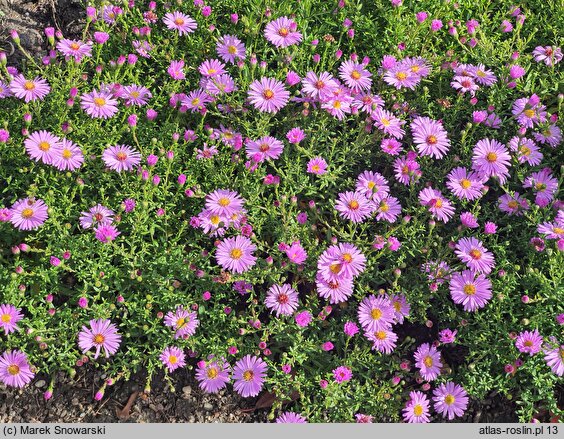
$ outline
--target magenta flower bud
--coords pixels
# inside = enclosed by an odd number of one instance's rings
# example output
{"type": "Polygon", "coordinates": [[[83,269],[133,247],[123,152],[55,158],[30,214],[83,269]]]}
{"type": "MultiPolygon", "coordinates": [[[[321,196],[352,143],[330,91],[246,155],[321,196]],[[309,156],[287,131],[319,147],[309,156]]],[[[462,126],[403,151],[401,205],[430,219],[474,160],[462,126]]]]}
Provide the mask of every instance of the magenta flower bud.
{"type": "Polygon", "coordinates": [[[52,303],[54,296],[51,294],[49,294],[45,296],[45,299],[46,303],[52,303]]]}
{"type": "Polygon", "coordinates": [[[423,391],[428,391],[431,387],[432,386],[428,383],[424,383],[421,387],[423,391]]]}
{"type": "Polygon", "coordinates": [[[80,297],[78,301],[78,306],[83,309],[87,308],[88,306],[88,299],[84,297],[80,297]]]}
{"type": "Polygon", "coordinates": [[[286,79],[286,83],[290,86],[292,86],[298,84],[301,80],[300,76],[295,72],[293,71],[289,71],[287,74],[286,79]]]}
{"type": "Polygon", "coordinates": [[[135,65],[138,59],[137,55],[133,54],[128,54],[127,59],[128,65],[135,65]]]}
{"type": "Polygon", "coordinates": [[[20,254],[20,250],[19,246],[13,246],[12,245],[11,250],[14,255],[16,255],[20,254]]]}
{"type": "Polygon", "coordinates": [[[160,183],[161,179],[159,175],[154,175],[152,181],[152,182],[154,185],[158,185],[160,183]]]}
{"type": "Polygon", "coordinates": [[[50,259],[50,263],[51,265],[56,267],[60,265],[61,261],[60,259],[54,256],[51,256],[50,259]]]}
{"type": "Polygon", "coordinates": [[[48,389],[48,390],[44,392],[43,396],[45,401],[47,401],[52,398],[53,394],[52,389],[48,389]]]}
{"type": "Polygon", "coordinates": [[[350,30],[349,28],[347,32],[347,36],[349,39],[353,39],[355,35],[355,31],[352,27],[350,30]]]}
{"type": "Polygon", "coordinates": [[[147,163],[149,166],[153,166],[157,163],[158,159],[157,155],[151,154],[147,157],[147,163]]]}
{"type": "Polygon", "coordinates": [[[335,57],[337,60],[341,58],[343,54],[342,50],[338,49],[335,53],[335,57]]]}
{"type": "Polygon", "coordinates": [[[522,77],[525,73],[525,69],[519,65],[514,65],[510,67],[510,77],[513,79],[517,79],[522,77]]]}
{"type": "Polygon", "coordinates": [[[146,181],[147,179],[148,181],[149,176],[149,172],[146,170],[142,170],[141,175],[142,180],[146,181]]]}
{"type": "Polygon", "coordinates": [[[30,250],[30,246],[25,243],[20,243],[19,246],[20,250],[24,252],[29,252],[30,250]]]}
{"type": "Polygon", "coordinates": [[[234,13],[230,15],[230,19],[233,24],[237,24],[239,19],[238,14],[234,13]]]}
{"type": "Polygon", "coordinates": [[[443,27],[443,24],[441,20],[437,19],[431,21],[431,31],[434,32],[438,31],[439,30],[443,27]]]}
{"type": "Polygon", "coordinates": [[[521,301],[525,304],[530,302],[530,300],[529,296],[525,295],[524,294],[521,298],[521,301]]]}
{"type": "Polygon", "coordinates": [[[138,118],[136,114],[130,114],[132,115],[128,116],[127,121],[128,125],[133,128],[134,127],[138,126],[137,125],[138,118]]]}
{"type": "Polygon", "coordinates": [[[97,11],[95,7],[90,6],[86,8],[87,19],[93,21],[97,20],[96,19],[97,11]]]}
{"type": "Polygon", "coordinates": [[[421,11],[416,14],[416,18],[419,23],[422,23],[427,19],[428,15],[425,11],[421,11]]]}
{"type": "Polygon", "coordinates": [[[330,351],[333,350],[334,346],[332,342],[328,341],[322,344],[322,350],[326,351],[330,351]]]}
{"type": "Polygon", "coordinates": [[[517,86],[516,82],[512,82],[514,81],[507,83],[507,88],[512,89],[516,87],[517,86]]]}
{"type": "Polygon", "coordinates": [[[321,379],[323,380],[320,380],[319,384],[322,389],[323,389],[327,388],[328,384],[328,382],[329,381],[321,379]]]}
{"type": "Polygon", "coordinates": [[[96,392],[94,399],[97,401],[103,400],[102,399],[104,395],[104,388],[102,388],[96,392]]]}
{"type": "Polygon", "coordinates": [[[148,109],[146,113],[146,116],[149,121],[151,121],[155,120],[158,114],[154,109],[148,109]]]}
{"type": "Polygon", "coordinates": [[[179,185],[184,185],[184,182],[185,184],[187,178],[185,174],[180,174],[178,177],[177,181],[179,185]]]}
{"type": "Polygon", "coordinates": [[[15,43],[17,45],[21,44],[20,43],[20,37],[17,31],[15,30],[11,30],[10,33],[10,35],[12,39],[15,43]]]}
{"type": "Polygon", "coordinates": [[[204,17],[208,17],[211,13],[212,12],[212,8],[209,6],[204,6],[201,11],[201,12],[204,17]]]}
{"type": "Polygon", "coordinates": [[[1,51],[0,52],[0,65],[4,65],[4,67],[7,63],[7,57],[5,52],[1,51]]]}

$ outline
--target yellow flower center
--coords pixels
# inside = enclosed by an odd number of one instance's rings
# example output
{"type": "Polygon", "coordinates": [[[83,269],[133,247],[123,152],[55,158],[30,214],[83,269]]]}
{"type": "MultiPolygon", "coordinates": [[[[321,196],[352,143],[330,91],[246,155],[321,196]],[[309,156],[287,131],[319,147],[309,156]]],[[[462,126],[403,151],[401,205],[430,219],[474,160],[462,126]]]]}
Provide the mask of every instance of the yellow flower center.
{"type": "Polygon", "coordinates": [[[386,333],[383,331],[378,331],[374,334],[377,339],[381,340],[385,340],[386,338],[386,333]]]}
{"type": "Polygon", "coordinates": [[[230,200],[226,197],[223,197],[218,200],[218,204],[223,207],[225,207],[229,205],[230,204],[230,200]]]}
{"type": "Polygon", "coordinates": [[[351,263],[353,259],[351,254],[349,253],[344,253],[342,256],[343,261],[348,262],[346,263],[351,263]]]}
{"type": "Polygon", "coordinates": [[[547,184],[541,183],[540,182],[535,184],[535,189],[540,190],[538,191],[542,191],[545,190],[547,186],[545,185],[547,184]]]}
{"type": "Polygon", "coordinates": [[[200,99],[198,98],[194,98],[191,102],[192,105],[195,106],[199,105],[200,101],[200,99]]]}
{"type": "Polygon", "coordinates": [[[437,199],[435,202],[434,207],[437,208],[442,208],[443,204],[443,201],[441,199],[437,199]]]}
{"type": "Polygon", "coordinates": [[[379,210],[384,213],[389,211],[390,208],[388,204],[384,201],[383,200],[380,204],[379,210]]]}
{"type": "Polygon", "coordinates": [[[391,123],[390,123],[389,119],[385,118],[382,118],[381,121],[382,125],[387,126],[385,127],[390,126],[391,123]]]}
{"type": "Polygon", "coordinates": [[[517,209],[519,207],[519,203],[515,200],[512,200],[508,202],[508,207],[512,209],[517,209]]]}
{"type": "Polygon", "coordinates": [[[373,320],[378,320],[382,317],[383,313],[382,313],[381,309],[377,308],[373,308],[375,309],[372,309],[370,314],[373,320]]]}
{"type": "Polygon", "coordinates": [[[521,146],[520,150],[521,154],[525,156],[529,156],[531,153],[532,152],[531,149],[525,146],[521,146]]]}
{"type": "Polygon", "coordinates": [[[421,416],[423,412],[423,409],[421,405],[417,404],[413,409],[413,412],[415,416],[421,416]]]}
{"type": "Polygon", "coordinates": [[[401,303],[399,302],[393,302],[393,306],[396,312],[400,312],[401,308],[401,303]]]}
{"type": "Polygon", "coordinates": [[[212,367],[207,370],[206,374],[209,379],[215,379],[218,375],[219,373],[217,368],[216,367],[212,367]]]}
{"type": "Polygon", "coordinates": [[[318,165],[314,165],[313,164],[312,169],[315,172],[319,172],[320,170],[320,166],[318,165]]]}
{"type": "Polygon", "coordinates": [[[471,187],[471,181],[467,179],[462,179],[461,181],[460,179],[460,184],[463,189],[467,189],[471,187]]]}
{"type": "Polygon", "coordinates": [[[173,365],[177,363],[178,362],[178,358],[174,355],[170,355],[168,360],[170,364],[174,364],[173,365]]]}
{"type": "Polygon", "coordinates": [[[472,296],[470,295],[475,295],[476,291],[476,286],[472,284],[466,284],[463,288],[463,292],[467,295],[472,296]]]}
{"type": "Polygon", "coordinates": [[[533,118],[535,114],[535,111],[531,109],[526,109],[528,110],[524,110],[524,112],[525,116],[529,118],[533,118]]]}
{"type": "Polygon", "coordinates": [[[271,90],[269,89],[265,89],[263,93],[263,97],[268,100],[272,99],[274,96],[274,92],[271,90]]]}
{"type": "Polygon", "coordinates": [[[532,341],[530,340],[528,340],[524,342],[524,346],[528,347],[532,347],[533,345],[532,341]]]}
{"type": "Polygon", "coordinates": [[[469,253],[470,256],[475,260],[481,259],[482,253],[480,250],[476,249],[472,249],[469,253]]]}
{"type": "Polygon", "coordinates": [[[342,267],[341,264],[335,263],[329,266],[330,271],[335,274],[338,274],[341,270],[342,267]]]}
{"type": "Polygon", "coordinates": [[[208,69],[207,73],[210,75],[214,74],[218,71],[215,69],[211,68],[209,69],[208,69]]]}
{"type": "Polygon", "coordinates": [[[234,54],[238,51],[237,50],[236,46],[232,45],[229,45],[227,49],[228,53],[230,54],[234,54]]]}
{"type": "Polygon", "coordinates": [[[359,207],[359,205],[358,201],[354,200],[351,200],[348,205],[351,210],[357,210],[359,207]]]}
{"type": "Polygon", "coordinates": [[[230,254],[231,258],[237,260],[241,258],[243,254],[243,253],[240,249],[236,248],[232,250],[231,250],[230,254]]]}
{"type": "Polygon", "coordinates": [[[491,163],[492,163],[496,161],[498,157],[496,153],[492,152],[489,152],[486,157],[486,160],[491,163]]]}
{"type": "Polygon", "coordinates": [[[267,152],[270,148],[268,144],[267,143],[263,143],[259,146],[259,150],[262,152],[267,152]]]}
{"type": "Polygon", "coordinates": [[[49,143],[45,141],[41,141],[38,145],[38,146],[40,150],[45,152],[49,150],[51,146],[50,143],[49,143]]]}
{"type": "Polygon", "coordinates": [[[137,91],[133,91],[129,94],[134,98],[138,98],[140,95],[141,94],[137,91]]]}
{"type": "Polygon", "coordinates": [[[486,77],[486,73],[485,72],[481,70],[477,70],[476,75],[482,78],[486,77]]]}
{"type": "Polygon", "coordinates": [[[174,23],[178,26],[182,26],[184,23],[185,22],[184,19],[180,18],[176,18],[174,21],[174,23]]]}
{"type": "Polygon", "coordinates": [[[357,80],[361,78],[361,74],[356,70],[353,70],[351,74],[352,79],[357,80]]]}
{"type": "Polygon", "coordinates": [[[376,183],[372,181],[370,181],[367,183],[367,187],[372,190],[375,187],[376,183]]]}
{"type": "Polygon", "coordinates": [[[97,97],[99,98],[94,98],[94,104],[99,107],[101,107],[105,105],[106,104],[106,100],[103,98],[97,97]]]}
{"type": "Polygon", "coordinates": [[[429,367],[433,366],[433,360],[431,356],[426,356],[423,362],[426,367],[429,367]]]}
{"type": "Polygon", "coordinates": [[[103,344],[105,340],[105,337],[101,334],[96,334],[93,339],[93,342],[96,344],[103,344]]]}
{"type": "Polygon", "coordinates": [[[35,85],[32,81],[26,81],[24,84],[24,88],[29,91],[34,90],[36,86],[35,85]]]}
{"type": "Polygon", "coordinates": [[[433,135],[429,135],[426,140],[428,144],[433,145],[437,143],[437,137],[433,135]]]}
{"type": "Polygon", "coordinates": [[[10,323],[12,319],[12,318],[10,314],[3,314],[0,319],[1,322],[4,323],[10,323]]]}
{"type": "Polygon", "coordinates": [[[21,214],[22,217],[28,219],[26,218],[30,218],[34,213],[33,209],[29,208],[26,208],[25,210],[24,208],[21,214]]]}
{"type": "Polygon", "coordinates": [[[11,364],[7,369],[7,370],[9,374],[14,376],[18,374],[20,370],[19,366],[15,364],[11,364]]]}
{"type": "Polygon", "coordinates": [[[454,404],[455,400],[455,398],[452,394],[448,394],[445,398],[444,401],[447,405],[451,405],[454,404]]]}
{"type": "Polygon", "coordinates": [[[211,215],[210,222],[214,225],[218,225],[220,221],[220,217],[217,215],[213,215],[212,217],[211,215]]]}
{"type": "Polygon", "coordinates": [[[243,373],[243,379],[246,381],[251,381],[253,379],[254,375],[253,371],[249,370],[248,370],[243,373]]]}
{"type": "Polygon", "coordinates": [[[74,42],[70,44],[70,48],[75,51],[80,49],[80,45],[78,43],[74,42]]]}
{"type": "Polygon", "coordinates": [[[280,29],[278,33],[280,36],[285,37],[289,34],[289,30],[288,29],[283,27],[283,28],[280,29]]]}
{"type": "Polygon", "coordinates": [[[127,158],[127,154],[124,152],[118,152],[116,155],[116,159],[119,161],[125,161],[127,158]]]}
{"type": "Polygon", "coordinates": [[[405,80],[407,78],[407,74],[403,72],[399,72],[395,74],[396,79],[397,79],[401,81],[405,80]]]}
{"type": "Polygon", "coordinates": [[[341,107],[341,101],[337,100],[335,100],[333,104],[333,108],[338,109],[342,108],[341,107]]]}
{"type": "Polygon", "coordinates": [[[553,230],[554,233],[557,234],[564,234],[564,229],[559,227],[554,227],[553,230]]]}
{"type": "Polygon", "coordinates": [[[187,318],[179,318],[176,323],[176,329],[179,329],[185,326],[189,321],[189,319],[187,318]]]}
{"type": "Polygon", "coordinates": [[[318,90],[323,88],[325,87],[325,83],[323,81],[319,80],[315,83],[315,88],[319,89],[318,90]]]}
{"type": "Polygon", "coordinates": [[[64,159],[68,159],[72,157],[72,152],[68,149],[63,149],[62,156],[64,159]]]}
{"type": "Polygon", "coordinates": [[[418,65],[415,65],[411,66],[410,70],[415,73],[418,73],[420,71],[420,67],[418,65]]]}

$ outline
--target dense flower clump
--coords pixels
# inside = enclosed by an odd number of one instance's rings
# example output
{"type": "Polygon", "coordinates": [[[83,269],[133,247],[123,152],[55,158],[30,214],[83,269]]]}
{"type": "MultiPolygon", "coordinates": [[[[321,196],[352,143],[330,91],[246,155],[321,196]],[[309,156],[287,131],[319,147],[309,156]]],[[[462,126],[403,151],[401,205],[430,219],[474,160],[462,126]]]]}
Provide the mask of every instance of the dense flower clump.
{"type": "MultiPolygon", "coordinates": [[[[109,375],[94,398],[103,399],[107,387],[144,367],[148,372],[146,396],[156,370],[173,377],[183,369],[194,376],[202,392],[232,391],[247,399],[269,392],[274,398],[272,418],[276,423],[401,421],[417,424],[464,417],[471,403],[495,392],[517,401],[516,419],[529,421],[539,413],[563,414],[557,394],[564,371],[563,305],[564,205],[562,198],[562,95],[557,93],[562,55],[552,28],[528,23],[548,16],[544,6],[526,12],[513,4],[505,10],[484,3],[484,17],[466,18],[477,12],[455,3],[392,1],[384,5],[321,1],[287,2],[259,11],[240,1],[161,2],[134,0],[88,7],[82,39],[46,27],[47,57],[17,67],[0,51],[0,381],[8,387],[24,387],[40,375],[50,380],[46,400],[56,391],[56,371],[74,372],[92,360],[109,375]]],[[[12,41],[21,50],[19,36],[13,30],[12,41]]]]}

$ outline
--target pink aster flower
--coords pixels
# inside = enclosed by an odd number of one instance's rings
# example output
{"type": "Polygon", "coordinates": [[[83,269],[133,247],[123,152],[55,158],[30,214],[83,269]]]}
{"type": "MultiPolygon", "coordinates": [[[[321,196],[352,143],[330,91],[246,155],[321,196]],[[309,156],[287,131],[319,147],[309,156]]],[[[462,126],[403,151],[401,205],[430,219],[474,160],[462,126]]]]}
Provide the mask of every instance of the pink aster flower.
{"type": "Polygon", "coordinates": [[[501,196],[498,200],[498,206],[501,211],[505,212],[510,216],[514,215],[518,216],[522,216],[525,211],[529,210],[529,202],[524,198],[520,196],[519,192],[515,192],[512,194],[505,194],[501,196]]]}
{"type": "Polygon", "coordinates": [[[433,398],[435,411],[439,413],[444,417],[450,420],[463,415],[468,405],[468,398],[467,393],[462,386],[452,382],[448,382],[439,385],[433,392],[433,398]]]}
{"type": "Polygon", "coordinates": [[[253,256],[253,252],[256,250],[256,246],[247,237],[240,236],[224,239],[218,246],[216,252],[216,260],[219,265],[226,270],[232,271],[236,273],[241,273],[249,270],[256,262],[256,257],[253,256]]]}
{"type": "Polygon", "coordinates": [[[469,228],[476,228],[479,226],[476,217],[470,212],[465,212],[461,213],[460,218],[462,225],[469,228]]]}
{"type": "Polygon", "coordinates": [[[363,272],[366,264],[366,258],[355,245],[347,243],[339,243],[341,244],[331,246],[322,253],[318,261],[318,270],[326,281],[339,280],[345,278],[351,278],[363,272]]]}
{"type": "Polygon", "coordinates": [[[333,373],[333,377],[336,383],[341,383],[350,381],[353,375],[352,370],[349,368],[345,366],[340,366],[338,367],[332,371],[333,373]]]}
{"type": "Polygon", "coordinates": [[[557,63],[561,60],[563,56],[561,48],[554,46],[538,46],[533,50],[532,54],[536,62],[544,62],[548,66],[552,66],[557,63]]]}
{"type": "Polygon", "coordinates": [[[483,64],[478,64],[478,66],[471,66],[470,71],[474,79],[478,84],[486,86],[490,86],[494,84],[497,80],[496,76],[492,71],[487,69],[483,64]]]}
{"type": "Polygon", "coordinates": [[[340,213],[340,216],[353,222],[354,223],[361,223],[371,215],[373,211],[373,206],[363,193],[347,191],[339,194],[339,197],[334,208],[340,213]]]}
{"type": "Polygon", "coordinates": [[[421,175],[420,166],[418,162],[406,156],[407,157],[398,157],[394,162],[394,166],[395,178],[401,183],[407,186],[415,182],[419,179],[421,175]]]}
{"type": "Polygon", "coordinates": [[[27,139],[25,139],[24,144],[26,150],[28,154],[33,160],[41,162],[45,164],[51,165],[55,157],[60,150],[62,145],[60,138],[45,130],[42,130],[31,133],[27,139]]]}
{"type": "Polygon", "coordinates": [[[379,201],[388,196],[389,192],[389,188],[388,181],[379,172],[365,171],[358,176],[356,186],[356,191],[364,194],[368,198],[372,199],[375,201],[379,201]]]}
{"type": "Polygon", "coordinates": [[[372,74],[366,69],[364,65],[351,60],[347,60],[342,63],[339,68],[339,76],[354,93],[357,93],[361,91],[370,89],[372,82],[371,78],[372,74]]]}
{"type": "Polygon", "coordinates": [[[246,51],[245,46],[237,37],[230,35],[223,35],[218,41],[216,47],[217,54],[226,62],[234,64],[239,60],[245,60],[246,56],[246,51]]]}
{"type": "Polygon", "coordinates": [[[178,11],[174,11],[165,14],[163,21],[167,28],[171,30],[176,30],[180,36],[191,33],[195,31],[197,27],[197,22],[189,16],[178,11]]]}
{"type": "Polygon", "coordinates": [[[32,80],[28,80],[21,74],[19,74],[10,82],[9,87],[11,93],[16,97],[23,100],[27,103],[31,101],[39,100],[43,100],[50,91],[50,86],[46,80],[38,77],[32,80]]]}
{"type": "Polygon", "coordinates": [[[303,264],[307,258],[307,253],[299,241],[297,241],[292,243],[285,251],[286,255],[292,263],[299,265],[303,264]]]}
{"type": "Polygon", "coordinates": [[[302,34],[297,29],[297,22],[286,17],[281,17],[273,21],[269,22],[265,28],[264,35],[267,40],[277,47],[287,47],[291,45],[297,44],[302,41],[302,34]]]}
{"type": "Polygon", "coordinates": [[[312,174],[321,175],[326,173],[327,171],[327,162],[321,157],[315,157],[308,162],[307,167],[307,172],[312,174]]]}
{"type": "Polygon", "coordinates": [[[531,356],[541,351],[541,349],[543,342],[543,337],[539,333],[537,329],[533,331],[524,331],[519,334],[515,341],[515,345],[519,351],[523,353],[527,353],[531,356]]]}
{"type": "Polygon", "coordinates": [[[454,195],[460,199],[473,200],[481,197],[483,186],[482,180],[475,172],[470,172],[466,169],[462,167],[457,167],[448,174],[448,180],[446,184],[447,186],[454,195]]]}
{"type": "Polygon", "coordinates": [[[316,285],[319,296],[329,301],[330,304],[337,304],[347,301],[353,293],[353,279],[345,278],[338,280],[326,281],[319,272],[316,277],[316,285]]]}
{"type": "Polygon", "coordinates": [[[426,188],[419,192],[419,198],[420,204],[427,207],[431,213],[433,218],[435,218],[445,223],[453,216],[455,210],[451,203],[447,199],[443,197],[440,191],[430,188],[426,188]]]}
{"type": "Polygon", "coordinates": [[[541,163],[543,156],[538,147],[534,141],[525,137],[521,138],[515,135],[508,143],[509,149],[517,153],[517,156],[519,163],[526,163],[532,166],[535,166],[541,163]]]}
{"type": "Polygon", "coordinates": [[[246,151],[247,157],[256,161],[261,162],[267,159],[278,159],[281,155],[284,149],[284,144],[279,140],[270,136],[264,136],[257,140],[248,142],[246,146],[246,151]],[[259,160],[254,159],[255,155],[259,160]]]}
{"type": "Polygon", "coordinates": [[[90,208],[88,212],[81,212],[81,215],[79,219],[81,226],[86,229],[90,228],[94,225],[108,225],[113,222],[113,218],[114,212],[111,210],[100,204],[95,205],[97,206],[90,208]]]}
{"type": "Polygon", "coordinates": [[[545,127],[538,133],[534,133],[533,135],[536,141],[542,144],[546,144],[545,143],[554,148],[558,146],[562,140],[562,131],[557,125],[553,124],[549,124],[549,125],[545,127]]]}
{"type": "Polygon", "coordinates": [[[508,168],[511,166],[511,158],[505,146],[496,140],[482,139],[476,143],[473,151],[472,164],[472,169],[478,173],[481,178],[488,179],[491,177],[498,177],[501,185],[505,183],[509,174],[508,168]]]}
{"type": "Polygon", "coordinates": [[[209,78],[206,84],[205,89],[209,94],[213,96],[230,93],[234,91],[238,90],[238,88],[235,84],[234,79],[228,74],[223,74],[209,78]]]}
{"type": "Polygon", "coordinates": [[[338,83],[332,75],[326,71],[319,74],[319,75],[310,70],[302,80],[302,93],[315,99],[324,100],[333,95],[333,94],[339,87],[338,83]]]}
{"type": "Polygon", "coordinates": [[[451,329],[447,328],[438,333],[439,341],[444,344],[449,344],[454,342],[456,337],[457,331],[457,330],[452,331],[451,329]]]}
{"type": "Polygon", "coordinates": [[[159,357],[162,363],[168,370],[168,372],[172,372],[177,369],[186,366],[185,355],[182,349],[174,346],[172,347],[166,347],[163,351],[159,357]]]}
{"type": "Polygon", "coordinates": [[[395,322],[399,324],[403,323],[405,318],[409,316],[411,307],[406,298],[403,294],[395,295],[389,298],[392,305],[394,310],[394,314],[395,322]]]}
{"type": "Polygon", "coordinates": [[[547,239],[564,239],[564,221],[556,221],[554,222],[545,222],[538,225],[537,230],[539,233],[544,234],[547,239]]]}
{"type": "Polygon", "coordinates": [[[389,354],[395,349],[398,336],[392,330],[388,329],[381,329],[376,331],[371,332],[369,331],[365,332],[365,336],[368,340],[372,342],[373,344],[371,349],[387,354],[389,354]]]}
{"type": "Polygon", "coordinates": [[[102,159],[107,167],[118,172],[127,171],[131,171],[140,164],[141,158],[141,154],[131,146],[127,145],[118,145],[107,148],[102,155],[102,159]]]}
{"type": "Polygon", "coordinates": [[[411,423],[426,423],[430,422],[429,413],[429,401],[424,393],[417,391],[411,391],[410,394],[410,400],[406,404],[403,410],[403,418],[406,422],[411,423]]]}
{"type": "Polygon", "coordinates": [[[60,149],[57,149],[52,160],[52,165],[61,171],[73,171],[80,168],[84,161],[84,156],[80,147],[68,139],[62,139],[61,145],[60,149]]]}
{"type": "Polygon", "coordinates": [[[245,201],[238,192],[229,190],[218,189],[205,196],[205,206],[211,213],[228,218],[242,210],[245,201]]]}
{"type": "Polygon", "coordinates": [[[196,380],[199,382],[199,386],[205,393],[216,393],[220,390],[226,387],[230,380],[229,371],[230,373],[230,367],[228,363],[224,361],[214,361],[207,363],[203,361],[198,363],[195,376],[196,380]]]}
{"type": "Polygon", "coordinates": [[[43,200],[31,198],[27,198],[16,201],[10,209],[11,215],[10,221],[14,227],[16,227],[20,230],[35,230],[45,222],[48,217],[48,207],[43,200]]]}
{"type": "Polygon", "coordinates": [[[3,329],[6,335],[20,329],[17,325],[17,322],[23,318],[23,314],[20,313],[21,309],[17,308],[10,304],[2,304],[0,307],[0,330],[3,329]]]}
{"type": "Polygon", "coordinates": [[[552,176],[552,170],[549,168],[545,168],[540,171],[533,173],[525,179],[523,186],[525,188],[532,188],[535,194],[535,203],[541,207],[544,207],[553,201],[554,197],[558,190],[559,184],[558,179],[552,176]]]}
{"type": "Polygon", "coordinates": [[[121,234],[114,225],[110,224],[108,225],[98,225],[95,230],[95,237],[102,243],[106,244],[114,240],[121,234]]]}
{"type": "Polygon", "coordinates": [[[276,423],[285,423],[300,424],[307,423],[307,420],[300,414],[292,412],[287,411],[282,414],[276,418],[276,423]]]}
{"type": "Polygon", "coordinates": [[[185,310],[183,306],[178,306],[174,312],[170,311],[164,316],[164,325],[175,329],[175,339],[181,338],[186,339],[195,334],[196,330],[200,323],[196,313],[191,311],[185,310]]]}
{"type": "Polygon", "coordinates": [[[10,85],[0,80],[0,99],[3,99],[12,96],[13,94],[10,89],[10,85]]]}
{"type": "Polygon", "coordinates": [[[450,147],[450,142],[444,129],[441,122],[433,120],[427,117],[416,117],[411,124],[411,129],[413,133],[413,139],[419,153],[425,156],[431,156],[435,158],[440,159],[447,153],[450,147]]]}
{"type": "Polygon", "coordinates": [[[198,69],[201,75],[207,78],[218,76],[222,74],[226,73],[225,64],[216,59],[207,59],[201,63],[198,69]]]}
{"type": "Polygon", "coordinates": [[[83,43],[82,41],[66,39],[63,39],[58,42],[56,46],[57,50],[61,52],[67,59],[74,58],[77,63],[81,61],[83,57],[92,57],[92,43],[83,43]]]}
{"type": "Polygon", "coordinates": [[[405,135],[405,131],[400,127],[406,122],[401,120],[396,117],[390,112],[388,110],[377,108],[371,115],[371,117],[374,121],[376,127],[384,133],[393,137],[397,139],[401,139],[405,135]]]}
{"type": "Polygon", "coordinates": [[[276,313],[277,318],[281,315],[290,315],[297,309],[298,303],[298,293],[292,288],[290,284],[277,285],[275,284],[270,287],[266,296],[265,305],[272,313],[276,313]]]}
{"type": "Polygon", "coordinates": [[[248,94],[250,101],[259,111],[263,112],[276,113],[288,103],[290,94],[285,88],[283,83],[273,78],[262,77],[260,80],[256,80],[252,82],[249,88],[248,94]]]}
{"type": "Polygon", "coordinates": [[[414,90],[417,85],[421,80],[420,76],[412,72],[411,68],[405,63],[402,62],[398,63],[392,68],[386,71],[383,78],[386,83],[398,89],[406,88],[414,90]]]}
{"type": "Polygon", "coordinates": [[[105,119],[113,117],[118,111],[117,105],[119,104],[112,93],[108,91],[99,91],[93,90],[92,92],[83,94],[81,97],[81,108],[86,111],[87,114],[93,118],[103,118],[105,119]]]}
{"type": "Polygon", "coordinates": [[[140,106],[147,105],[148,101],[152,96],[151,92],[145,87],[140,85],[132,84],[123,88],[123,95],[121,96],[124,101],[126,106],[136,105],[140,106]]]}
{"type": "Polygon", "coordinates": [[[491,286],[491,281],[482,274],[477,274],[470,270],[466,270],[460,273],[452,273],[449,286],[451,297],[456,304],[462,304],[465,311],[474,311],[485,306],[492,297],[491,286]]]}
{"type": "Polygon", "coordinates": [[[419,346],[414,355],[416,361],[415,365],[419,370],[421,375],[425,380],[430,381],[435,380],[440,374],[442,365],[440,352],[433,346],[428,343],[424,343],[419,346]]]}
{"type": "Polygon", "coordinates": [[[475,82],[473,78],[469,76],[455,76],[450,86],[457,90],[462,94],[469,93],[472,98],[475,94],[479,87],[475,82]]]}
{"type": "Polygon", "coordinates": [[[559,376],[564,376],[564,345],[554,347],[550,346],[546,346],[544,350],[544,359],[547,364],[551,369],[552,372],[559,376]]]}
{"type": "Polygon", "coordinates": [[[394,197],[387,196],[376,203],[376,213],[377,211],[376,220],[380,221],[384,220],[391,223],[395,222],[401,213],[401,206],[398,199],[394,197]]]}
{"type": "Polygon", "coordinates": [[[32,380],[35,375],[31,370],[26,354],[18,350],[13,351],[5,351],[0,357],[0,381],[8,386],[22,388],[32,380]]]}
{"type": "Polygon", "coordinates": [[[311,322],[313,318],[311,313],[310,312],[306,310],[307,311],[303,311],[296,313],[295,318],[294,317],[296,324],[300,327],[307,327],[311,322]]]}
{"type": "Polygon", "coordinates": [[[455,252],[458,258],[467,265],[469,269],[479,273],[489,274],[495,265],[495,262],[493,254],[487,250],[479,240],[473,237],[468,238],[461,238],[455,246],[455,252]]]}
{"type": "Polygon", "coordinates": [[[527,99],[527,97],[518,99],[514,102],[512,109],[512,114],[519,124],[527,128],[532,128],[536,125],[546,122],[546,107],[541,104],[537,95],[533,95],[527,99]]]}
{"type": "Polygon", "coordinates": [[[377,296],[371,295],[364,298],[360,304],[357,311],[360,324],[366,332],[371,333],[383,330],[389,330],[395,322],[395,312],[390,300],[384,296],[377,296]]]}
{"type": "Polygon", "coordinates": [[[78,335],[78,344],[83,353],[89,351],[92,347],[96,348],[94,359],[98,358],[103,347],[106,358],[116,353],[119,348],[121,341],[121,337],[116,326],[108,319],[98,319],[96,320],[90,320],[90,328],[83,326],[81,331],[78,335]]]}
{"type": "Polygon", "coordinates": [[[178,80],[183,80],[185,79],[184,66],[185,64],[183,60],[175,60],[171,61],[169,66],[167,70],[168,73],[173,79],[178,80]]]}
{"type": "Polygon", "coordinates": [[[257,396],[263,388],[264,378],[266,377],[268,366],[261,358],[255,356],[247,355],[236,362],[233,368],[233,378],[234,382],[233,389],[243,397],[248,397],[257,396]]]}
{"type": "Polygon", "coordinates": [[[304,132],[301,128],[297,127],[290,129],[286,135],[286,137],[290,143],[298,145],[302,140],[304,140],[306,136],[304,132]]]}

